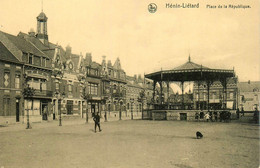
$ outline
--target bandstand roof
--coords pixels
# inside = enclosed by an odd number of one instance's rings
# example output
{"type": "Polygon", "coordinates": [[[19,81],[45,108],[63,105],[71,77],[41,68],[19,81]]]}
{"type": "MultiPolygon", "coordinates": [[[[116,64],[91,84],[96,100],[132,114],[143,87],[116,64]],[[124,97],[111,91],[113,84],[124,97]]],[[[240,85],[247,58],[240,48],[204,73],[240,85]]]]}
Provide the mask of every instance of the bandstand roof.
{"type": "Polygon", "coordinates": [[[234,70],[220,69],[213,69],[191,62],[190,57],[189,58],[188,62],[173,69],[169,70],[163,70],[148,74],[145,75],[146,78],[151,79],[155,81],[184,81],[190,81],[207,80],[211,80],[213,81],[227,78],[236,76],[235,75],[234,70]]]}

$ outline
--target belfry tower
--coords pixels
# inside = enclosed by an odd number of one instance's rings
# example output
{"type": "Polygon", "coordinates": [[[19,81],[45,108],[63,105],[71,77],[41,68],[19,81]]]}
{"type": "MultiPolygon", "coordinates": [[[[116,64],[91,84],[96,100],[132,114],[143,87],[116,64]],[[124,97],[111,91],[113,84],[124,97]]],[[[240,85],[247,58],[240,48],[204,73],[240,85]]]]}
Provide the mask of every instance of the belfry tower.
{"type": "Polygon", "coordinates": [[[47,19],[48,19],[43,11],[37,16],[37,31],[36,36],[44,45],[48,45],[48,41],[47,26],[47,19]]]}

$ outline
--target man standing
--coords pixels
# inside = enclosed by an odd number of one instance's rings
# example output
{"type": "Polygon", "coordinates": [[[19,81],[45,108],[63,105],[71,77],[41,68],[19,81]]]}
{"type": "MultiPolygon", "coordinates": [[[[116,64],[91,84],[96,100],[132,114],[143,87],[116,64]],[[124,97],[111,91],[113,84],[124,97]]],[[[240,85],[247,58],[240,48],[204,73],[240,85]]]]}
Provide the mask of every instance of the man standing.
{"type": "Polygon", "coordinates": [[[95,113],[93,119],[95,123],[95,134],[96,132],[96,128],[98,125],[99,131],[100,133],[102,131],[100,127],[100,117],[98,112],[96,115],[95,113]]]}

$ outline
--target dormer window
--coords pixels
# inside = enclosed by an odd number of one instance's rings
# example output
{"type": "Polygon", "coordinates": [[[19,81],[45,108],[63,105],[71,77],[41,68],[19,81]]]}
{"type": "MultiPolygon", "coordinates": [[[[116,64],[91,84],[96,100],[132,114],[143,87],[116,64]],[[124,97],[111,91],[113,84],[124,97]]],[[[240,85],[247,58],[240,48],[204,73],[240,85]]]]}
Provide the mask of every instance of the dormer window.
{"type": "Polygon", "coordinates": [[[42,58],[42,66],[45,67],[46,65],[46,58],[42,58]]]}
{"type": "Polygon", "coordinates": [[[71,61],[69,64],[69,69],[72,70],[73,69],[73,65],[71,61]]]}
{"type": "Polygon", "coordinates": [[[58,54],[56,57],[56,63],[59,63],[60,59],[60,56],[58,54]]]}
{"type": "Polygon", "coordinates": [[[33,64],[33,55],[31,54],[29,54],[29,64],[33,64]]]}

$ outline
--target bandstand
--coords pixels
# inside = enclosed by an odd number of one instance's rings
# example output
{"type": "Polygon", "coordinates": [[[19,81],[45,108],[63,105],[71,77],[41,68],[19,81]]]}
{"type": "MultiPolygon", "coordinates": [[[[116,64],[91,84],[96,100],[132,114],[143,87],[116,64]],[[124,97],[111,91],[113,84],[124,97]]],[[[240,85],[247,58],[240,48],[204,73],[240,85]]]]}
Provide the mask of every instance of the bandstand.
{"type": "MultiPolygon", "coordinates": [[[[195,109],[189,110],[185,110],[184,99],[184,82],[194,82],[198,84],[198,95],[200,95],[200,88],[202,83],[206,83],[207,95],[207,111],[210,111],[209,101],[209,95],[211,86],[215,81],[219,81],[223,87],[222,92],[222,109],[225,110],[227,103],[227,80],[232,77],[235,77],[234,69],[230,70],[226,69],[212,69],[192,62],[190,56],[189,57],[188,62],[173,69],[169,70],[163,70],[144,75],[145,77],[153,81],[153,100],[155,100],[155,93],[157,82],[159,85],[159,102],[154,104],[155,109],[151,110],[153,114],[159,116],[159,119],[167,119],[168,114],[166,113],[170,111],[172,115],[174,112],[169,107],[169,99],[164,102],[163,93],[163,84],[165,83],[167,87],[167,98],[169,98],[169,87],[171,82],[179,83],[182,91],[181,96],[181,106],[182,108],[178,110],[183,114],[189,111],[196,111],[201,110],[199,105],[195,109]],[[163,117],[158,114],[163,114],[163,117]]],[[[149,116],[154,119],[152,115],[149,116]]],[[[197,99],[200,101],[200,98],[197,99]]]]}

